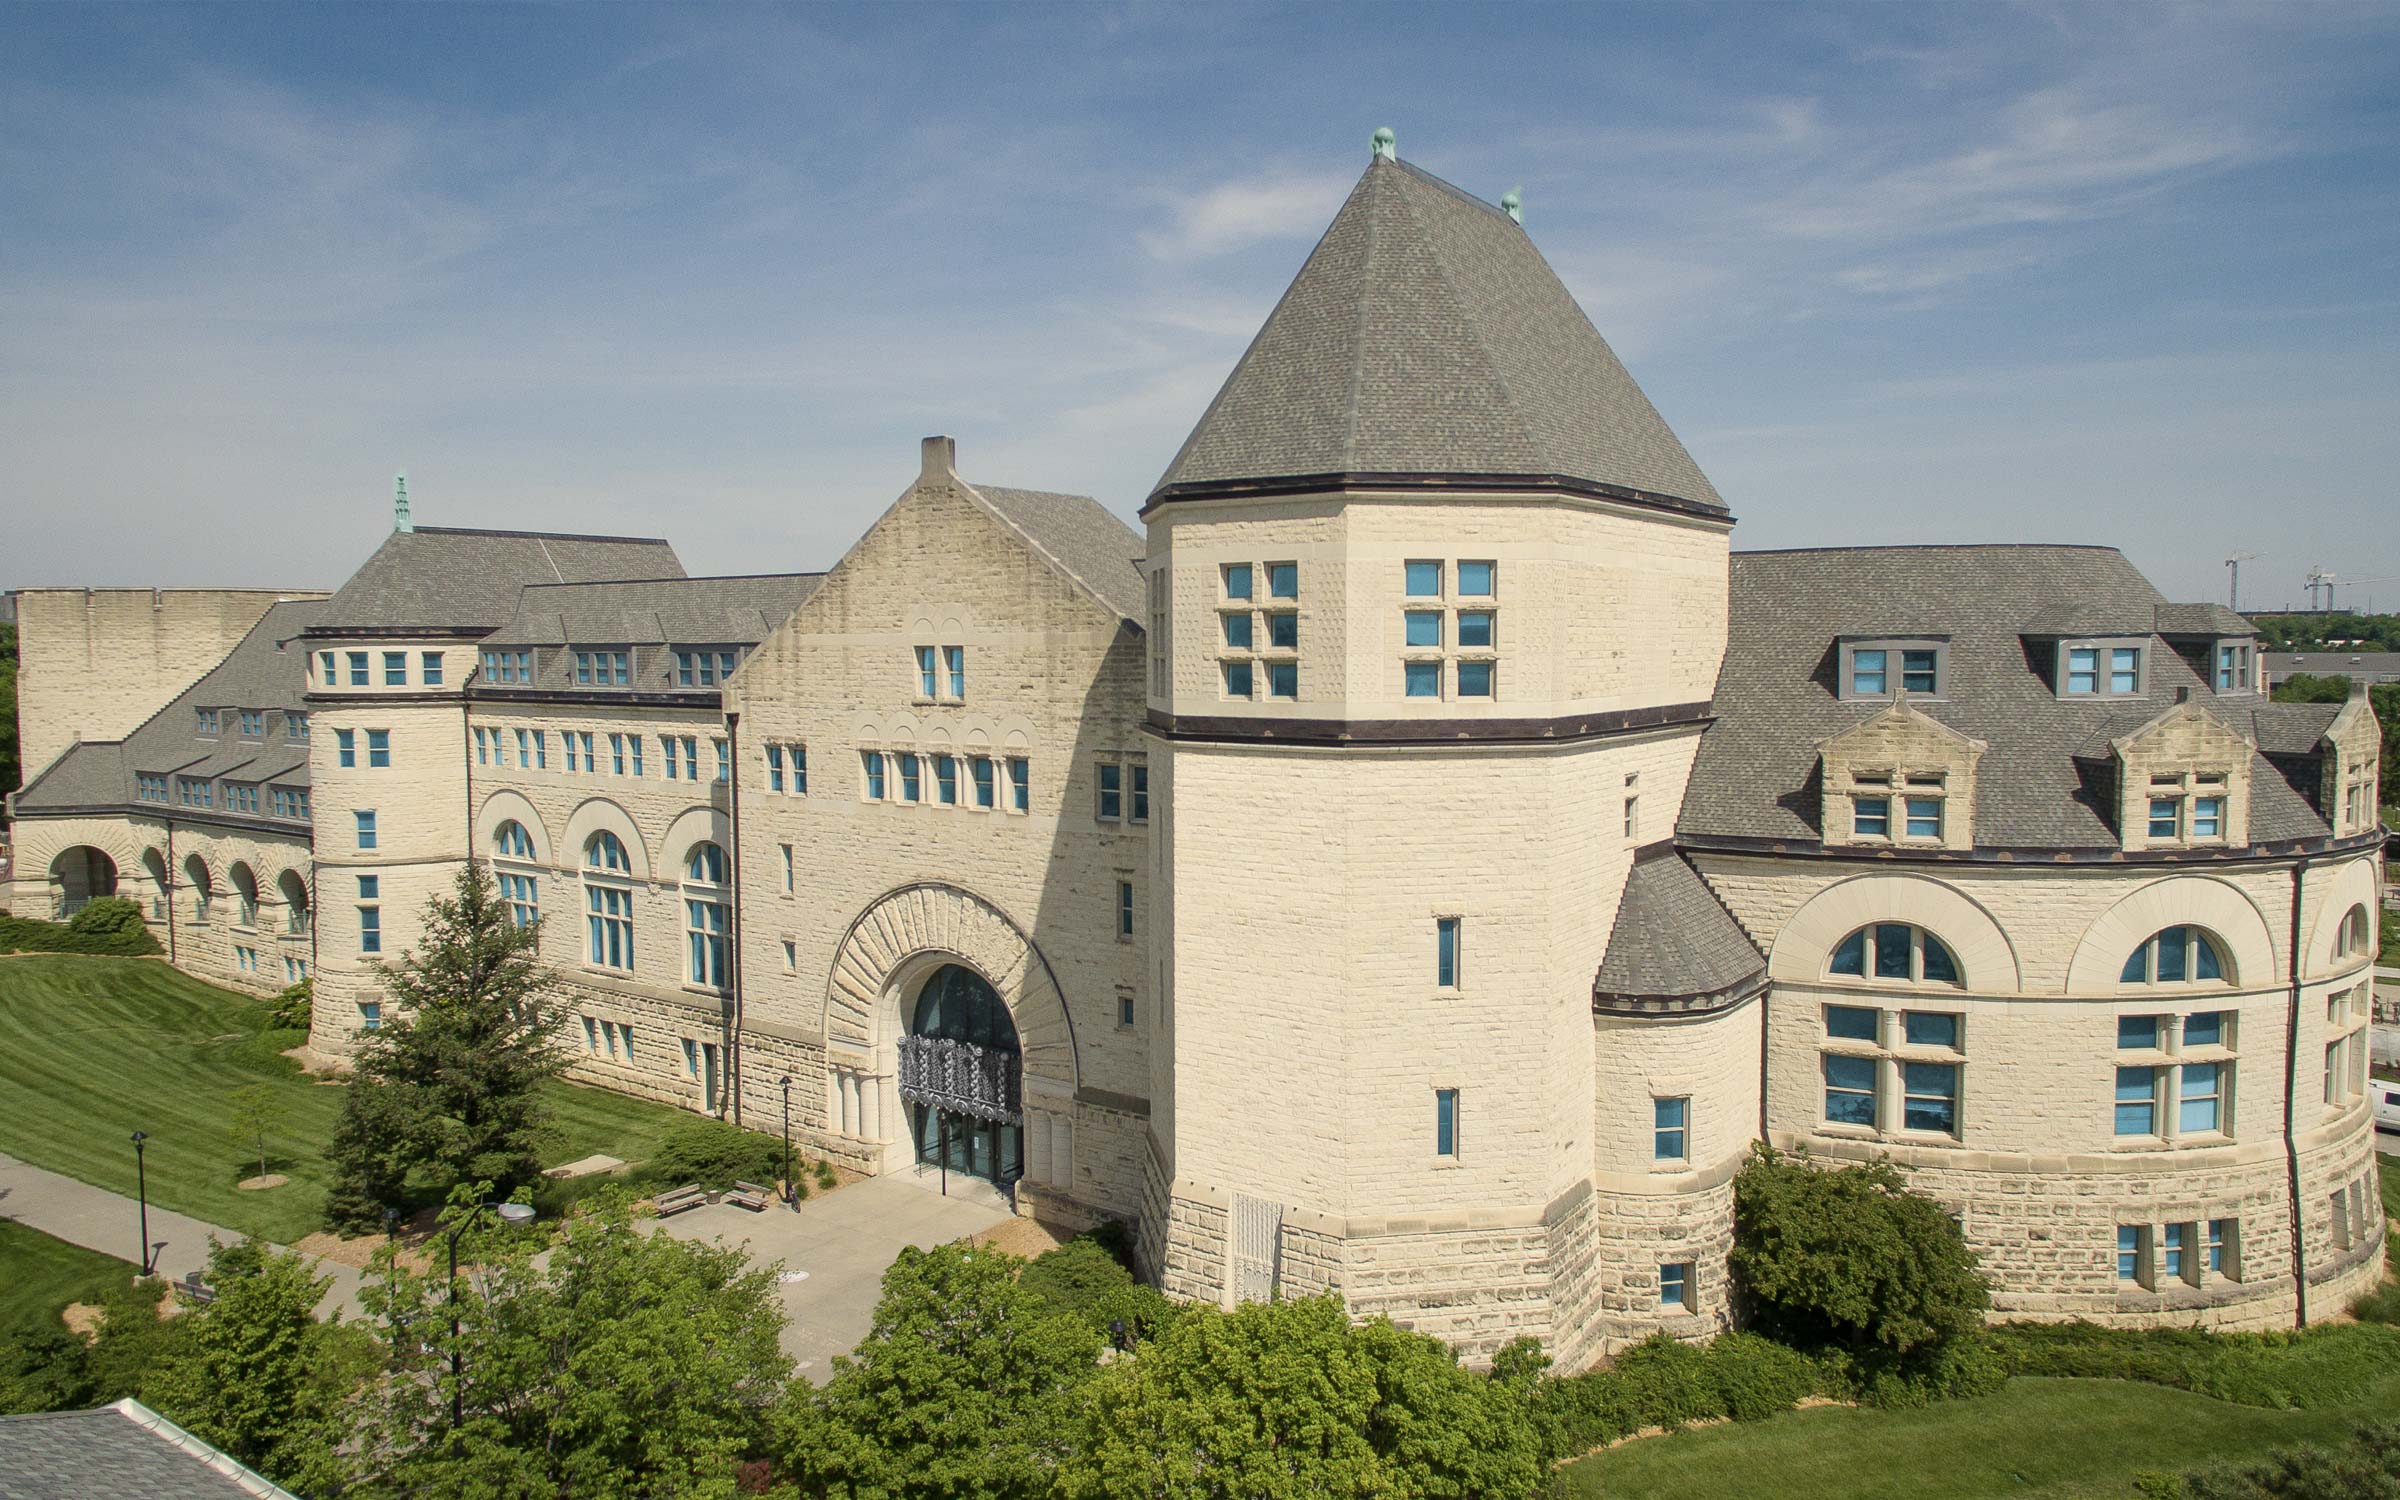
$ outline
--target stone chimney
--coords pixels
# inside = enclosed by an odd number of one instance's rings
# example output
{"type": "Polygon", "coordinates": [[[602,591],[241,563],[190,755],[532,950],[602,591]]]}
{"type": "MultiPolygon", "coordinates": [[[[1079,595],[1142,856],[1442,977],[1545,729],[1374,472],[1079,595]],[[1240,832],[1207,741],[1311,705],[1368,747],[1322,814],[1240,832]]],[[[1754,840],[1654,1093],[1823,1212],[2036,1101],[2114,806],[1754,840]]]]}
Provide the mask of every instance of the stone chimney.
{"type": "Polygon", "coordinates": [[[920,482],[953,479],[956,475],[956,447],[954,438],[944,435],[924,437],[921,442],[921,471],[920,482]]]}

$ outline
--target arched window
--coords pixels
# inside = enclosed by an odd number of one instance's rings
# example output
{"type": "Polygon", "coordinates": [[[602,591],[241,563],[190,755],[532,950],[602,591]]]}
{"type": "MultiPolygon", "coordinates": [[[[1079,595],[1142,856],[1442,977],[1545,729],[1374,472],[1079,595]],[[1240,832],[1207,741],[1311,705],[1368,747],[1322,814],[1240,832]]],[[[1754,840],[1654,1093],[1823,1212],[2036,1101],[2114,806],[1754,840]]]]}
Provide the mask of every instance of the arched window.
{"type": "Polygon", "coordinates": [[[235,890],[239,906],[239,922],[243,927],[255,926],[259,901],[259,889],[255,874],[247,863],[237,861],[229,870],[229,880],[235,890]]]}
{"type": "Polygon", "coordinates": [[[286,869],[278,876],[277,887],[287,909],[286,922],[287,930],[294,934],[306,934],[309,930],[311,917],[309,892],[307,882],[296,870],[286,869]]]}
{"type": "Polygon", "coordinates": [[[2368,951],[2372,942],[2370,918],[2366,906],[2359,904],[2352,907],[2344,916],[2336,931],[2333,954],[2337,958],[2351,957],[2368,951]]]}
{"type": "Polygon", "coordinates": [[[585,846],[585,874],[589,962],[594,966],[630,972],[634,959],[631,887],[620,882],[631,874],[630,859],[622,842],[612,833],[605,830],[594,833],[585,846]]]}
{"type": "Polygon", "coordinates": [[[1829,970],[1831,974],[1899,981],[1964,986],[1960,968],[1950,948],[1928,931],[1909,923],[1879,923],[1853,931],[1834,950],[1829,970]]]}
{"type": "Polygon", "coordinates": [[[613,833],[603,830],[592,835],[585,848],[585,865],[588,870],[627,875],[631,873],[630,859],[624,845],[613,833]]]}
{"type": "Polygon", "coordinates": [[[916,1006],[910,1033],[1014,1051],[1018,1049],[1017,1031],[1005,1005],[992,986],[972,970],[953,964],[944,966],[923,985],[916,1006]]]}
{"type": "Polygon", "coordinates": [[[494,836],[495,854],[499,857],[531,861],[535,858],[534,846],[529,833],[519,821],[509,820],[501,823],[494,836]]]}
{"type": "Polygon", "coordinates": [[[695,845],[687,862],[686,918],[690,984],[720,990],[729,988],[728,964],[729,905],[724,896],[727,868],[724,850],[711,841],[695,845]]]}
{"type": "Polygon", "coordinates": [[[196,918],[204,922],[208,919],[214,894],[212,877],[205,863],[198,854],[192,854],[184,862],[184,872],[187,883],[194,889],[196,900],[196,918]]]}
{"type": "Polygon", "coordinates": [[[2215,939],[2198,927],[2179,926],[2163,929],[2133,951],[2124,964],[2120,977],[2123,984],[2172,984],[2206,982],[2227,982],[2230,976],[2215,939]]]}

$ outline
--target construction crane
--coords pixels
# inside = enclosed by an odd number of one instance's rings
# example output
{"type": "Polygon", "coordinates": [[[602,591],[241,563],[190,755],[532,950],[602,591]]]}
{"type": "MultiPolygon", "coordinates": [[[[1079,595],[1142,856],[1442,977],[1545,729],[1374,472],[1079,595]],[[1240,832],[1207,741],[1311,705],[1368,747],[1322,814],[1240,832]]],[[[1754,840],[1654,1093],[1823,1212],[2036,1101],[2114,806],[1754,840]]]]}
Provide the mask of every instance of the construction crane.
{"type": "Polygon", "coordinates": [[[2242,562],[2258,560],[2259,554],[2252,553],[2238,553],[2226,558],[2225,563],[2229,570],[2229,608],[2239,613],[2239,567],[2242,562]]]}
{"type": "Polygon", "coordinates": [[[2400,575],[2390,575],[2362,578],[2344,578],[2319,567],[2311,570],[2306,581],[2312,610],[2317,607],[2318,589],[2323,589],[2323,610],[2329,614],[2335,610],[2335,590],[2337,583],[2354,588],[2400,581],[2400,575]]]}

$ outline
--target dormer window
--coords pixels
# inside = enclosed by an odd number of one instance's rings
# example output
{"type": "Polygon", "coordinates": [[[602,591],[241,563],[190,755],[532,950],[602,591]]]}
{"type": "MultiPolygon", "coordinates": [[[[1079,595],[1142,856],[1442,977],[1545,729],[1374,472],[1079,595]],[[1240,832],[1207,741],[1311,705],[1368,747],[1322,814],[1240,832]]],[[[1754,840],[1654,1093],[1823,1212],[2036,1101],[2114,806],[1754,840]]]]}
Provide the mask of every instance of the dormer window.
{"type": "Polygon", "coordinates": [[[2252,685],[2251,671],[2253,647],[2249,642],[2221,642],[2216,646],[2214,680],[2216,691],[2220,693],[2249,690],[2252,685]]]}
{"type": "Polygon", "coordinates": [[[722,680],[729,680],[736,667],[736,652],[676,651],[674,655],[677,687],[715,687],[722,680]]]}
{"type": "Polygon", "coordinates": [[[214,735],[219,733],[220,711],[212,708],[201,708],[195,710],[197,732],[203,735],[214,735]]]}
{"type": "Polygon", "coordinates": [[[1935,640],[1859,640],[1842,642],[1838,696],[1847,701],[1891,699],[1897,690],[1913,696],[1941,697],[1945,690],[1947,643],[1935,640]]]}
{"type": "Polygon", "coordinates": [[[2059,647],[2057,688],[2061,698],[2129,698],[2143,695],[2145,643],[2135,640],[2111,641],[2063,641],[2059,647]]]}

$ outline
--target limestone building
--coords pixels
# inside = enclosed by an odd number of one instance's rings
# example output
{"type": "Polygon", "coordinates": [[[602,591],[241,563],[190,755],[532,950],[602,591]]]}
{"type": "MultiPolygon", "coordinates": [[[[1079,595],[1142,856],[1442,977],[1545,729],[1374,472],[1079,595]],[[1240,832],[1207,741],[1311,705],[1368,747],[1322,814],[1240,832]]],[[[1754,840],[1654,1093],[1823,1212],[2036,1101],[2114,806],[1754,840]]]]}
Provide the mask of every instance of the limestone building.
{"type": "Polygon", "coordinates": [[[1728,1324],[1732,1175],[1757,1140],[1844,1160],[1887,1156],[1953,1209],[2010,1314],[2271,1327],[2335,1314],[2382,1269],[2364,1034],[2380,851],[2376,725],[2367,704],[2281,705],[2262,696],[2250,628],[2227,610],[2168,602],[2112,549],[2028,546],[1729,551],[1734,516],[1515,221],[1381,150],[1129,528],[1093,499],[968,481],[948,439],[926,440],[912,482],[825,572],[692,580],[664,542],[404,527],[330,601],[284,605],[152,726],[61,754],[16,799],[20,911],[96,888],[100,852],[202,973],[263,986],[237,955],[272,912],[187,899],[270,836],[311,910],[316,1048],[338,1056],[382,1018],[376,961],[407,949],[421,902],[466,859],[485,861],[570,987],[586,1078],[776,1128],[787,1100],[807,1148],[875,1173],[939,1168],[997,1185],[1025,1212],[1131,1221],[1145,1267],[1175,1295],[1221,1301],[1328,1289],[1481,1354],[1530,1333],[1573,1368],[1653,1331],[1702,1336],[1728,1324]],[[263,776],[309,798],[303,818],[229,820],[224,790],[263,776]],[[305,764],[288,743],[203,733],[207,711],[305,717],[305,764]]]}

